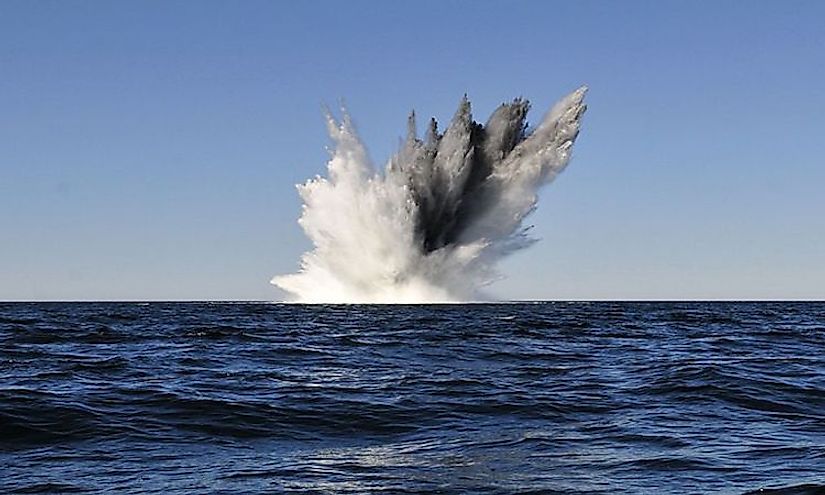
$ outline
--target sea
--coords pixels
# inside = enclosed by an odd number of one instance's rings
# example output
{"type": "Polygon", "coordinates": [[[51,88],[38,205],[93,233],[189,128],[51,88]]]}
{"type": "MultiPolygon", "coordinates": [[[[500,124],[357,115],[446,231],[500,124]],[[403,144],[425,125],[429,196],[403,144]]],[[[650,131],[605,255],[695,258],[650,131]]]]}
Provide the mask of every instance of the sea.
{"type": "Polygon", "coordinates": [[[0,493],[202,494],[207,493],[378,494],[825,494],[825,302],[560,302],[395,306],[201,302],[125,303],[0,303],[0,493]]]}

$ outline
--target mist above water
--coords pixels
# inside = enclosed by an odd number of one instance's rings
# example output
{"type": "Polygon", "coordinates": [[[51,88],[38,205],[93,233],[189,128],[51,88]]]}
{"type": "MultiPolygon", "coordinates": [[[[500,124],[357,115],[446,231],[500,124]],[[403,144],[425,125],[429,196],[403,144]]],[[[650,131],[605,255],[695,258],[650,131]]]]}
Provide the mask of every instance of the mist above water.
{"type": "Polygon", "coordinates": [[[517,99],[499,106],[484,125],[474,122],[466,95],[445,131],[441,132],[434,118],[428,122],[423,138],[418,135],[415,114],[409,116],[407,139],[382,172],[374,168],[348,114],[339,119],[327,114],[328,131],[334,143],[326,177],[318,176],[297,187],[304,204],[299,223],[314,245],[313,249],[302,255],[299,273],[274,277],[271,282],[289,293],[297,303],[405,303],[458,302],[484,299],[481,289],[501,277],[494,267],[501,258],[534,243],[522,221],[537,207],[537,189],[553,180],[568,164],[584,110],[585,86],[562,98],[533,130],[527,126],[528,100],[517,99]]]}

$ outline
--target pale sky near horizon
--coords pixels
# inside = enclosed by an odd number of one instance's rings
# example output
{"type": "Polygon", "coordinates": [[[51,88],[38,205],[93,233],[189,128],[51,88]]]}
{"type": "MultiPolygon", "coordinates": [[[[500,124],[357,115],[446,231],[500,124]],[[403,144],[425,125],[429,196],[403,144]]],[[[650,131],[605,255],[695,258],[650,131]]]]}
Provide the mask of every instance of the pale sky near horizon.
{"type": "Polygon", "coordinates": [[[501,265],[507,277],[491,289],[504,299],[825,299],[825,3],[816,1],[495,2],[35,1],[1,0],[0,5],[0,300],[48,300],[281,299],[269,278],[296,270],[301,253],[311,247],[297,224],[301,206],[294,185],[324,171],[328,144],[320,105],[344,99],[376,163],[383,164],[400,142],[409,110],[447,122],[464,92],[470,96],[477,121],[484,121],[498,103],[520,95],[532,100],[532,123],[561,96],[586,83],[589,109],[569,168],[543,192],[538,211],[529,219],[540,242],[501,265]]]}

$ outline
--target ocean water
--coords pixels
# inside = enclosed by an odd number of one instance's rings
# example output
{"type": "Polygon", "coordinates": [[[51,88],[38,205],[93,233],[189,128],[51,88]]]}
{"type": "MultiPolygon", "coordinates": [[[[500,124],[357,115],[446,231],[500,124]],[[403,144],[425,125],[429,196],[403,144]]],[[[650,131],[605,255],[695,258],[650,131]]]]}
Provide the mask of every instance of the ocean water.
{"type": "Polygon", "coordinates": [[[251,303],[0,303],[0,493],[343,493],[592,494],[777,493],[825,493],[825,303],[581,303],[417,306],[312,306],[251,303]]]}

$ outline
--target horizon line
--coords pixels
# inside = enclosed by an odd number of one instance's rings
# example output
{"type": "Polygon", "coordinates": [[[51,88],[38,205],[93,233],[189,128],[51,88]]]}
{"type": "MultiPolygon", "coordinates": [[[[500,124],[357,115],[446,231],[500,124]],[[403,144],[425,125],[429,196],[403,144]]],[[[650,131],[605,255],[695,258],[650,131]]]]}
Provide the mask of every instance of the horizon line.
{"type": "Polygon", "coordinates": [[[307,303],[261,299],[18,299],[0,300],[0,304],[43,303],[247,303],[270,304],[301,305],[311,306],[316,305],[456,305],[479,304],[508,304],[531,303],[588,303],[592,302],[665,303],[670,302],[674,303],[691,302],[703,303],[722,302],[809,302],[820,303],[825,302],[825,298],[696,298],[596,298],[590,299],[563,298],[559,299],[523,299],[451,302],[397,303],[307,303]]]}

